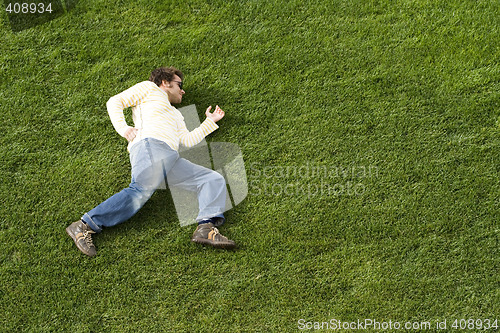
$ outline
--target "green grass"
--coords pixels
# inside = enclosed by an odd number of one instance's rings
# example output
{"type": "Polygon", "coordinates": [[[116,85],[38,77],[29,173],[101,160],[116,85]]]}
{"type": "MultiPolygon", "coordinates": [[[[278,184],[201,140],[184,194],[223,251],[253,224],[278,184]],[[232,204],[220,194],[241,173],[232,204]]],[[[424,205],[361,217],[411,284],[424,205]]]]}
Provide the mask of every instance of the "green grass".
{"type": "Polygon", "coordinates": [[[52,21],[13,33],[4,11],[0,16],[0,131],[0,194],[0,329],[5,332],[298,332],[298,321],[365,320],[412,322],[447,320],[449,331],[453,319],[499,319],[500,121],[500,3],[494,0],[302,1],[126,1],[80,0],[72,10],[52,21]],[[238,251],[225,252],[197,246],[189,241],[193,228],[180,226],[168,191],[158,191],[140,212],[129,221],[94,237],[99,255],[91,259],[81,255],[64,231],[67,225],[128,184],[130,174],[125,142],[113,129],[104,106],[109,97],[147,78],[152,68],[173,64],[186,73],[184,105],[197,104],[200,116],[207,105],[221,104],[227,115],[207,141],[237,143],[243,152],[249,184],[248,198],[227,214],[228,222],[221,231],[240,244],[238,251]],[[283,171],[309,171],[295,175],[283,171]]]}

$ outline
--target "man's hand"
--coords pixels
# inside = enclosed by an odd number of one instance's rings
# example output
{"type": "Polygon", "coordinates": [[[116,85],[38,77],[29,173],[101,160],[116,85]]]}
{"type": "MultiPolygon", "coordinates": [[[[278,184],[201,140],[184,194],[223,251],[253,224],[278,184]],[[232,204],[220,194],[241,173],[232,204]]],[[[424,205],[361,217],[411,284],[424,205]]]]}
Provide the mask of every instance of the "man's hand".
{"type": "Polygon", "coordinates": [[[217,105],[215,111],[212,113],[210,113],[212,106],[209,106],[206,111],[206,117],[210,119],[215,122],[216,122],[223,118],[225,114],[223,110],[217,105]]]}
{"type": "Polygon", "coordinates": [[[124,136],[129,142],[133,141],[137,134],[138,130],[137,128],[131,127],[129,128],[128,128],[124,134],[124,136]]]}

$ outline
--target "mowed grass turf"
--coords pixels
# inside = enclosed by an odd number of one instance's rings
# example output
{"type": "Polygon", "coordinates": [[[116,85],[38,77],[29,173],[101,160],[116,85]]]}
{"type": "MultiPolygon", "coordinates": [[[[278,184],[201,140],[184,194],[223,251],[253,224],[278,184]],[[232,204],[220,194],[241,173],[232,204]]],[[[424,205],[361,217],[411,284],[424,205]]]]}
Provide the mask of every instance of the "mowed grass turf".
{"type": "MultiPolygon", "coordinates": [[[[500,3],[496,1],[419,0],[377,1],[82,1],[53,21],[13,32],[4,10],[0,17],[0,159],[0,326],[2,332],[295,332],[306,322],[358,321],[433,323],[446,320],[449,331],[455,319],[499,319],[500,289],[499,266],[500,3]],[[207,141],[236,143],[242,150],[249,187],[247,199],[226,214],[228,223],[220,230],[241,246],[234,252],[201,247],[189,241],[194,227],[180,227],[169,192],[161,189],[133,219],[94,237],[99,255],[90,259],[79,252],[65,232],[66,226],[129,183],[130,172],[125,140],[114,131],[104,106],[108,98],[147,78],[153,68],[170,64],[184,70],[186,95],[182,105],[196,104],[201,118],[207,105],[221,104],[227,115],[207,141]]],[[[369,326],[364,331],[380,331],[369,326]]]]}

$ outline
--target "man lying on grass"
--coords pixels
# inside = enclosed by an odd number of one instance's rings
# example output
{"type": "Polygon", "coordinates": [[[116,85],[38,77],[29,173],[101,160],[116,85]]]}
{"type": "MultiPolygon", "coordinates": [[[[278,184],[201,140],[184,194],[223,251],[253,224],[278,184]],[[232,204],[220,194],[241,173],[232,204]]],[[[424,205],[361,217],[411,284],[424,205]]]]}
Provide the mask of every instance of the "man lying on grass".
{"type": "Polygon", "coordinates": [[[226,221],[223,215],[226,199],[226,184],[224,178],[217,172],[192,163],[180,157],[178,152],[179,144],[190,147],[199,143],[209,134],[218,128],[217,122],[224,117],[224,113],[218,105],[212,114],[210,105],[206,111],[206,120],[197,128],[188,132],[181,113],[171,105],[181,103],[184,94],[183,85],[183,73],[174,67],[154,69],[149,80],[139,83],[117,95],[110,98],[107,104],[107,109],[114,127],[119,134],[127,139],[130,156],[132,180],[129,186],[100,204],[82,216],[81,220],[76,221],[66,228],[67,234],[71,236],[79,250],[89,256],[94,256],[97,252],[92,240],[92,234],[101,232],[104,227],[112,227],[129,219],[142,207],[160,185],[167,179],[169,186],[178,186],[184,189],[197,192],[199,211],[197,218],[198,225],[192,237],[193,242],[211,245],[218,248],[235,248],[235,242],[220,234],[217,228],[226,221]],[[132,107],[134,127],[128,126],[125,120],[123,110],[128,107],[132,107]]]}

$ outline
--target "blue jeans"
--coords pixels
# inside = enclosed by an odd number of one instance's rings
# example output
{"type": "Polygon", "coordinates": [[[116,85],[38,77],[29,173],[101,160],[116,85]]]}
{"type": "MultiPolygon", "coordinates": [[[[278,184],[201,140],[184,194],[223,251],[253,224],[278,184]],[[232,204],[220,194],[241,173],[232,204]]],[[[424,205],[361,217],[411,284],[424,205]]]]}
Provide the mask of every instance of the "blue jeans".
{"type": "Polygon", "coordinates": [[[82,220],[90,226],[95,232],[101,232],[103,227],[112,227],[127,220],[137,213],[159,187],[163,185],[166,178],[170,187],[179,186],[184,189],[197,192],[199,211],[197,221],[213,217],[223,217],[226,199],[226,186],[225,179],[218,173],[212,170],[195,164],[179,156],[178,152],[174,150],[167,144],[159,140],[151,138],[147,138],[131,146],[130,159],[132,170],[132,179],[129,187],[122,190],[109,198],[90,211],[83,215],[82,220]]]}

